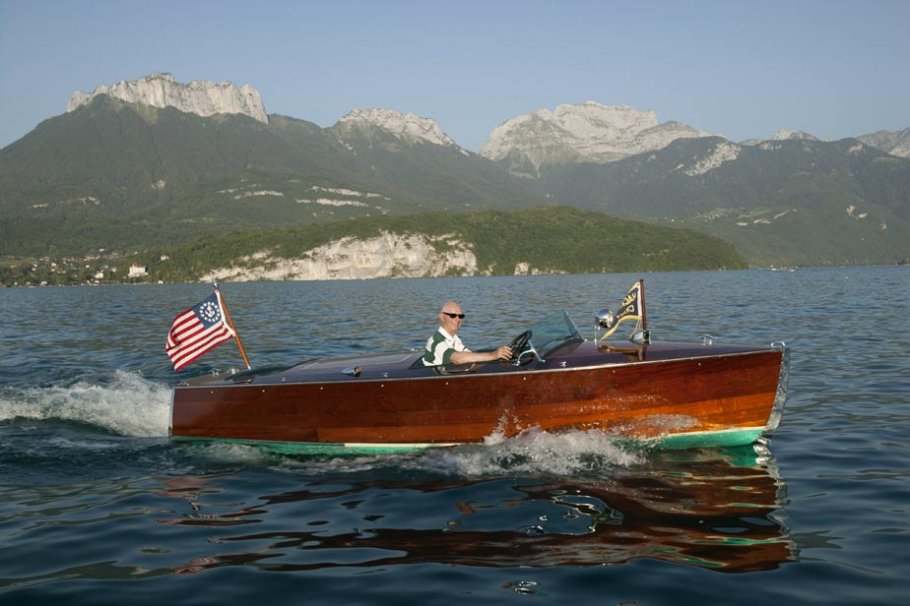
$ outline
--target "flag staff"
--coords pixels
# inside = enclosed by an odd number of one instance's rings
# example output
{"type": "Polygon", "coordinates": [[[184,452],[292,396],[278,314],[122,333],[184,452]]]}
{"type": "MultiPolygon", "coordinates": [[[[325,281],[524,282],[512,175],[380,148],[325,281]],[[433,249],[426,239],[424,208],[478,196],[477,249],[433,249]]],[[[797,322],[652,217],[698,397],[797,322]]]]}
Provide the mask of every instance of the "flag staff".
{"type": "Polygon", "coordinates": [[[646,305],[645,304],[645,293],[644,280],[639,278],[640,288],[640,296],[641,318],[642,329],[647,331],[646,305]]]}
{"type": "Polygon", "coordinates": [[[223,309],[225,317],[234,335],[239,351],[248,370],[250,370],[251,366],[242,343],[242,342],[233,322],[224,297],[220,290],[218,283],[215,281],[213,282],[214,288],[217,293],[223,309]]]}

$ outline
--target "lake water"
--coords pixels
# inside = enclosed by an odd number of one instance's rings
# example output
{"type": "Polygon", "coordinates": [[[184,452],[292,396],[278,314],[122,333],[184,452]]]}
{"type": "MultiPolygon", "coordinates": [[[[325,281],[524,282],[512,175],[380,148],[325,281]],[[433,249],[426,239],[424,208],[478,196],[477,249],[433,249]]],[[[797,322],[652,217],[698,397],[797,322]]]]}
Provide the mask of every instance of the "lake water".
{"type": "MultiPolygon", "coordinates": [[[[590,432],[558,436],[531,432],[514,439],[406,455],[347,458],[284,456],[246,446],[174,443],[167,438],[170,390],[177,380],[162,349],[172,316],[211,293],[208,284],[0,289],[0,602],[7,604],[402,604],[499,603],[530,604],[905,604],[910,591],[910,336],[910,267],[885,267],[645,274],[652,339],[754,343],[786,342],[792,349],[789,398],[780,429],[768,443],[739,449],[654,452],[630,450],[590,432]]],[[[615,306],[638,275],[607,275],[230,284],[221,287],[254,366],[290,363],[308,357],[419,348],[435,327],[435,312],[446,298],[458,298],[469,316],[460,335],[474,349],[506,341],[544,313],[564,307],[588,336],[596,309],[615,306]]],[[[241,366],[234,343],[226,343],[180,376],[241,366]]]]}

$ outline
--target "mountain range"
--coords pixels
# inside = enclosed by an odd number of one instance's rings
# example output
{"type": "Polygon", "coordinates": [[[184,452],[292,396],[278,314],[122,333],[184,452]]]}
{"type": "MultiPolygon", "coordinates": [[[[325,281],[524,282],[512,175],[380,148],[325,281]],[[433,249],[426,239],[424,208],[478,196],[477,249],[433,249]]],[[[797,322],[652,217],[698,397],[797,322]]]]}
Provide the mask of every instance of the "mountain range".
{"type": "Polygon", "coordinates": [[[182,244],[198,237],[246,228],[271,228],[331,223],[350,219],[431,212],[513,211],[544,205],[562,205],[663,225],[693,229],[731,242],[752,266],[893,263],[910,257],[910,129],[895,133],[881,132],[838,141],[822,141],[799,131],[781,131],[770,140],[737,143],[684,124],[658,121],[654,112],[590,102],[515,117],[496,128],[478,155],[462,148],[431,119],[382,109],[356,109],[327,129],[302,119],[266,113],[260,95],[250,86],[205,82],[178,83],[170,74],[153,74],[147,78],[73,94],[66,113],[46,120],[21,139],[0,150],[0,256],[80,254],[101,248],[124,250],[182,244]]]}

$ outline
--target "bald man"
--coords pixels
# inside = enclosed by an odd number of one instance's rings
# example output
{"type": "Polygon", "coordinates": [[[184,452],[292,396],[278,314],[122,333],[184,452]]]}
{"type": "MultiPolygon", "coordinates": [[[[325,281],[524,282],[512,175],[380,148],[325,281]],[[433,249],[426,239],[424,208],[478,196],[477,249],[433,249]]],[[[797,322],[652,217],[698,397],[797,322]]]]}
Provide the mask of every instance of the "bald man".
{"type": "Polygon", "coordinates": [[[463,323],[465,316],[460,305],[453,301],[447,301],[442,307],[438,315],[439,319],[439,328],[427,341],[426,352],[422,359],[424,365],[432,366],[492,361],[511,358],[512,352],[508,346],[500,346],[496,350],[488,352],[473,352],[467,349],[456,333],[463,323]]]}

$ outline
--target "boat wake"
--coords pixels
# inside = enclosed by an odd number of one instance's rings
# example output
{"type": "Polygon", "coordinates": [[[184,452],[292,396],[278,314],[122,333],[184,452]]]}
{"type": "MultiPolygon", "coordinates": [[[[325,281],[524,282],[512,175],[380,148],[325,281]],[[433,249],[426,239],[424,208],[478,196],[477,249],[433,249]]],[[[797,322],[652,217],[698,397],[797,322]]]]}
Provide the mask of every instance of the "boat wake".
{"type": "Polygon", "coordinates": [[[511,438],[495,433],[487,437],[484,444],[464,445],[453,448],[426,451],[413,461],[421,470],[453,474],[465,477],[480,477],[521,474],[543,474],[560,476],[600,470],[611,467],[625,467],[640,464],[645,457],[643,453],[628,449],[619,444],[616,439],[598,430],[576,431],[555,434],[537,429],[531,429],[511,438]]]}
{"type": "Polygon", "coordinates": [[[171,389],[165,385],[147,380],[138,375],[117,370],[108,375],[98,375],[81,379],[70,385],[64,386],[18,388],[10,387],[0,389],[0,423],[18,419],[40,421],[64,421],[90,425],[118,435],[137,437],[162,437],[168,434],[169,413],[171,389]]]}
{"type": "MultiPolygon", "coordinates": [[[[531,429],[509,439],[498,433],[491,434],[483,443],[428,449],[401,454],[383,454],[352,456],[288,456],[273,458],[272,463],[279,468],[305,472],[314,475],[330,475],[368,473],[393,469],[396,475],[413,473],[463,479],[478,479],[523,476],[583,476],[589,473],[598,477],[605,471],[636,466],[648,460],[648,453],[640,449],[636,450],[597,430],[577,431],[556,434],[536,429],[531,429]]],[[[227,457],[252,458],[256,447],[217,443],[210,446],[210,455],[223,459],[227,457]]]]}

